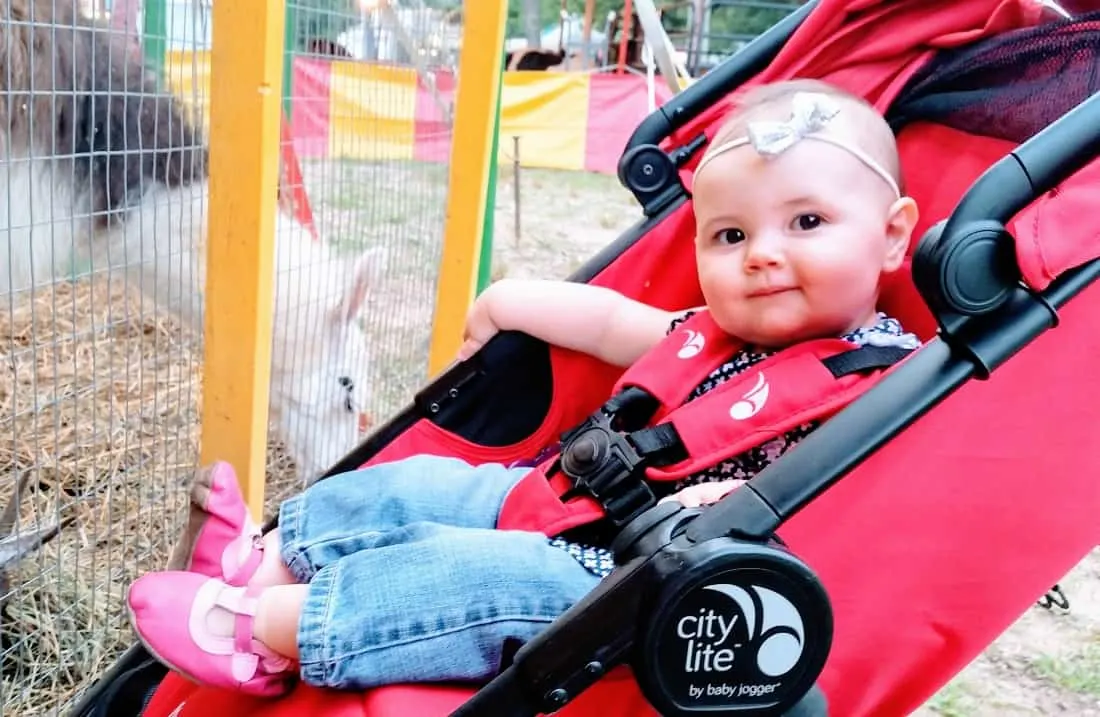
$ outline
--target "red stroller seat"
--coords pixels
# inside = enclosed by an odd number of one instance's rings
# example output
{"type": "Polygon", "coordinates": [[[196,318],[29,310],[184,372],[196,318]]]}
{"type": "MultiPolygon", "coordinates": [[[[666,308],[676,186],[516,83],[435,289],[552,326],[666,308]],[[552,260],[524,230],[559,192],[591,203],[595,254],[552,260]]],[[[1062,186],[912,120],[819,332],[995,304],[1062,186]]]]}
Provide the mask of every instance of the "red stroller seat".
{"type": "MultiPolygon", "coordinates": [[[[1057,313],[1061,324],[1000,365],[1018,346],[970,343],[947,322],[947,340],[934,340],[914,358],[975,352],[976,360],[1000,351],[991,380],[967,383],[935,406],[929,399],[920,420],[895,436],[781,526],[778,534],[819,576],[832,601],[835,626],[831,652],[819,680],[833,714],[854,717],[909,714],[974,658],[1098,542],[1100,453],[1085,450],[1100,412],[1100,382],[1090,361],[1100,342],[1089,318],[1100,306],[1100,290],[1089,287],[1057,313]]],[[[1038,5],[1026,0],[822,0],[753,83],[795,76],[821,77],[867,96],[898,126],[907,191],[921,202],[923,218],[918,235],[949,215],[979,175],[1056,117],[1094,93],[1100,18],[1038,26],[1038,5]]],[[[460,455],[475,462],[525,459],[588,414],[608,391],[618,372],[589,359],[514,336],[502,336],[483,351],[480,370],[492,378],[449,399],[457,368],[424,389],[413,404],[330,472],[420,452],[460,455]]],[[[1100,151],[1100,131],[1095,138],[1065,137],[1079,153],[1074,167],[1048,168],[1064,180],[1024,198],[1008,227],[1024,283],[1033,290],[1056,289],[1061,302],[1071,294],[1055,278],[1099,256],[1100,218],[1086,209],[1092,183],[1100,180],[1100,164],[1071,173],[1100,151]]],[[[651,189],[636,189],[650,219],[590,263],[577,278],[611,286],[654,305],[680,309],[699,303],[692,258],[683,241],[692,231],[689,201],[651,189]]],[[[181,717],[209,713],[282,717],[315,713],[331,717],[449,714],[475,693],[471,688],[433,685],[393,686],[361,694],[331,692],[300,686],[286,699],[260,702],[166,677],[141,715],[181,717]]],[[[716,128],[726,110],[730,73],[719,68],[678,99],[706,97],[708,109],[687,120],[667,108],[638,129],[637,140],[658,125],[665,149],[685,147],[716,128]]],[[[566,706],[560,714],[634,717],[655,714],[626,667],[614,670],[566,706]]],[[[876,388],[776,464],[840,471],[820,450],[828,428],[834,437],[883,396],[876,388]]],[[[902,276],[884,295],[884,307],[929,340],[938,326],[912,281],[902,276]]],[[[932,384],[965,380],[940,374],[930,359],[899,367],[889,388],[898,392],[896,412],[932,391],[932,384]],[[902,383],[907,374],[927,383],[902,383]]],[[[1020,326],[1020,345],[1032,339],[1027,312],[1013,313],[1006,304],[1004,326],[1020,326]]],[[[753,483],[779,485],[780,473],[769,470],[753,483]]],[[[924,298],[937,278],[919,274],[924,298]]],[[[839,462],[857,463],[861,456],[840,456],[839,462]]],[[[970,217],[985,215],[970,201],[970,217]]],[[[622,174],[630,180],[629,151],[622,174]]]]}

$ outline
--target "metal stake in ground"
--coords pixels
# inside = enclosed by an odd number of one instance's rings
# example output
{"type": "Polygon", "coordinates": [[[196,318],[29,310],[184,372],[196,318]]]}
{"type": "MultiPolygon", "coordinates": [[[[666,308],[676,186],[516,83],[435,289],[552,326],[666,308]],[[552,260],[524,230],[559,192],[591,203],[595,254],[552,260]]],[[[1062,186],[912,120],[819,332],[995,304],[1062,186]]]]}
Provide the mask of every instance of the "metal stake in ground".
{"type": "Polygon", "coordinates": [[[517,247],[520,241],[521,221],[521,199],[520,176],[520,137],[516,135],[513,136],[513,173],[514,195],[514,242],[517,247]]]}

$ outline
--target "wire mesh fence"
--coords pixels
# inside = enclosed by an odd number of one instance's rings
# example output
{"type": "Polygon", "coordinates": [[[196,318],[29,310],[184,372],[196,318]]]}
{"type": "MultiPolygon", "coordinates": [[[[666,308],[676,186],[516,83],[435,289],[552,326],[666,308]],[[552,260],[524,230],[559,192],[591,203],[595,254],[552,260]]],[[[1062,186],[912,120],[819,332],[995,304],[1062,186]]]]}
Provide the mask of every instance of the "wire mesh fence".
{"type": "Polygon", "coordinates": [[[57,715],[133,641],[122,610],[125,586],[144,570],[163,563],[177,528],[196,451],[201,354],[188,320],[197,297],[179,250],[201,240],[205,149],[186,107],[170,94],[156,68],[146,66],[135,39],[95,21],[100,4],[70,0],[3,0],[0,42],[0,238],[0,356],[0,490],[13,508],[0,517],[0,715],[57,715]],[[179,267],[147,274],[148,265],[173,266],[179,267]]]}
{"type": "Polygon", "coordinates": [[[322,327],[322,349],[288,330],[284,343],[273,345],[273,367],[288,366],[272,379],[272,390],[299,395],[309,384],[324,386],[310,412],[280,415],[283,450],[270,454],[269,499],[273,503],[329,467],[361,439],[360,432],[402,406],[425,380],[438,264],[441,252],[447,190],[455,68],[461,33],[460,2],[426,7],[420,2],[329,3],[292,1],[288,5],[288,45],[285,60],[289,70],[284,109],[288,120],[282,146],[284,200],[295,209],[299,225],[286,229],[291,234],[310,234],[332,251],[319,255],[308,241],[293,241],[275,288],[290,297],[280,318],[290,326],[322,327]],[[334,261],[336,269],[318,268],[316,261],[334,261]],[[306,312],[320,298],[321,312],[306,312]],[[309,259],[294,259],[295,251],[309,259]]]}
{"type": "MultiPolygon", "coordinates": [[[[137,13],[137,0],[0,0],[0,237],[0,507],[10,495],[13,510],[0,512],[0,716],[61,714],[135,641],[124,610],[124,593],[133,578],[164,565],[180,530],[198,452],[202,373],[202,333],[203,297],[208,196],[207,163],[212,10],[210,0],[147,0],[137,13]]],[[[420,2],[289,1],[284,116],[280,188],[271,383],[268,510],[361,441],[363,431],[404,404],[425,378],[447,191],[455,65],[461,33],[460,5],[426,8],[420,2]]]]}

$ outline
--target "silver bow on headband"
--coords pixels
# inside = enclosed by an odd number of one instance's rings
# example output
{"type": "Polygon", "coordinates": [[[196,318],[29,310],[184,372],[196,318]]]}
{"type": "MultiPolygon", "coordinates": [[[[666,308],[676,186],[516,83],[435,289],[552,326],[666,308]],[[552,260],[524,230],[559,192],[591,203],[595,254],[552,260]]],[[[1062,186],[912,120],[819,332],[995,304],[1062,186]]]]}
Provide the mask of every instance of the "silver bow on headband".
{"type": "Polygon", "coordinates": [[[873,171],[887,183],[896,197],[901,197],[900,187],[892,174],[878,161],[853,143],[842,138],[822,131],[840,111],[838,103],[822,93],[801,92],[791,97],[791,116],[786,122],[760,120],[748,123],[745,136],[732,139],[709,149],[700,161],[694,172],[695,182],[706,165],[722,154],[738,147],[750,145],[762,156],[770,158],[776,157],[804,138],[809,138],[831,144],[848,152],[873,171]]]}
{"type": "Polygon", "coordinates": [[[763,120],[748,123],[746,132],[749,141],[758,153],[765,156],[777,156],[808,135],[823,130],[841,109],[826,96],[819,93],[801,92],[794,95],[791,100],[791,117],[786,122],[763,120]]]}

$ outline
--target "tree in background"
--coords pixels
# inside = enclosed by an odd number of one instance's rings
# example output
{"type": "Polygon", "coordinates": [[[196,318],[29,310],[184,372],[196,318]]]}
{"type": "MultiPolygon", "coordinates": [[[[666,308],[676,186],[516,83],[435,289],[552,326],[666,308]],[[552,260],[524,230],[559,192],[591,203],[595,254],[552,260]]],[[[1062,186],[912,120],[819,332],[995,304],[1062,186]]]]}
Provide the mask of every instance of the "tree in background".
{"type": "Polygon", "coordinates": [[[335,41],[341,33],[361,21],[361,10],[357,0],[290,0],[287,4],[287,19],[293,18],[296,38],[296,48],[301,49],[312,39],[323,39],[335,41]]]}
{"type": "MultiPolygon", "coordinates": [[[[323,39],[335,42],[338,36],[349,28],[361,22],[363,17],[363,7],[360,0],[288,0],[287,7],[288,19],[292,18],[295,24],[297,47],[301,50],[309,40],[323,39]]],[[[430,8],[448,10],[461,7],[461,0],[421,0],[421,4],[404,3],[403,7],[423,6],[430,8]]],[[[370,6],[376,5],[378,0],[364,0],[370,6]]]]}
{"type": "MultiPolygon", "coordinates": [[[[535,37],[539,36],[545,26],[558,21],[562,7],[562,0],[509,0],[507,33],[509,37],[525,36],[530,44],[533,38],[529,33],[532,26],[536,28],[535,37]]],[[[601,28],[609,11],[622,12],[623,0],[595,0],[593,27],[601,28]]],[[[585,8],[585,0],[565,0],[565,10],[572,14],[583,15],[585,8]]]]}
{"type": "MultiPolygon", "coordinates": [[[[773,0],[766,2],[747,0],[658,0],[657,4],[664,14],[666,26],[678,46],[684,36],[693,7],[709,7],[709,34],[714,38],[744,38],[758,35],[806,0],[773,0]]],[[[362,18],[360,0],[288,0],[288,13],[293,13],[298,47],[302,47],[311,39],[321,38],[333,41],[348,28],[360,22],[362,18]]],[[[530,46],[537,47],[544,28],[558,22],[563,5],[563,0],[508,0],[507,37],[526,37],[530,46]]],[[[594,0],[593,28],[602,29],[609,12],[621,13],[624,6],[623,0],[594,0]]],[[[443,9],[461,8],[461,0],[422,0],[424,6],[443,9]]],[[[564,0],[564,9],[572,15],[584,15],[585,0],[564,0]]],[[[115,0],[115,4],[123,4],[129,0],[115,0]]]]}
{"type": "MultiPolygon", "coordinates": [[[[521,21],[524,35],[530,48],[538,49],[541,45],[541,19],[543,15],[540,5],[540,0],[520,0],[521,8],[518,14],[521,21]]],[[[509,22],[516,13],[515,5],[518,4],[513,0],[509,5],[509,22]]]]}
{"type": "MultiPolygon", "coordinates": [[[[703,10],[709,13],[710,35],[728,38],[753,37],[768,29],[805,0],[772,0],[765,2],[750,0],[657,0],[657,6],[662,12],[666,29],[675,37],[682,37],[687,33],[691,23],[690,19],[694,11],[703,10]]],[[[524,36],[533,46],[542,29],[558,20],[563,6],[562,0],[509,0],[507,35],[511,37],[524,36]]],[[[623,0],[596,0],[593,16],[593,27],[602,28],[609,12],[622,13],[624,6],[623,0]]],[[[571,14],[582,15],[585,9],[585,0],[565,0],[564,9],[571,14]]]]}
{"type": "Polygon", "coordinates": [[[760,35],[785,17],[800,5],[804,4],[807,0],[790,0],[786,2],[768,2],[760,3],[748,2],[740,3],[735,0],[725,0],[724,2],[714,3],[710,17],[710,34],[722,36],[744,38],[760,35]]]}

